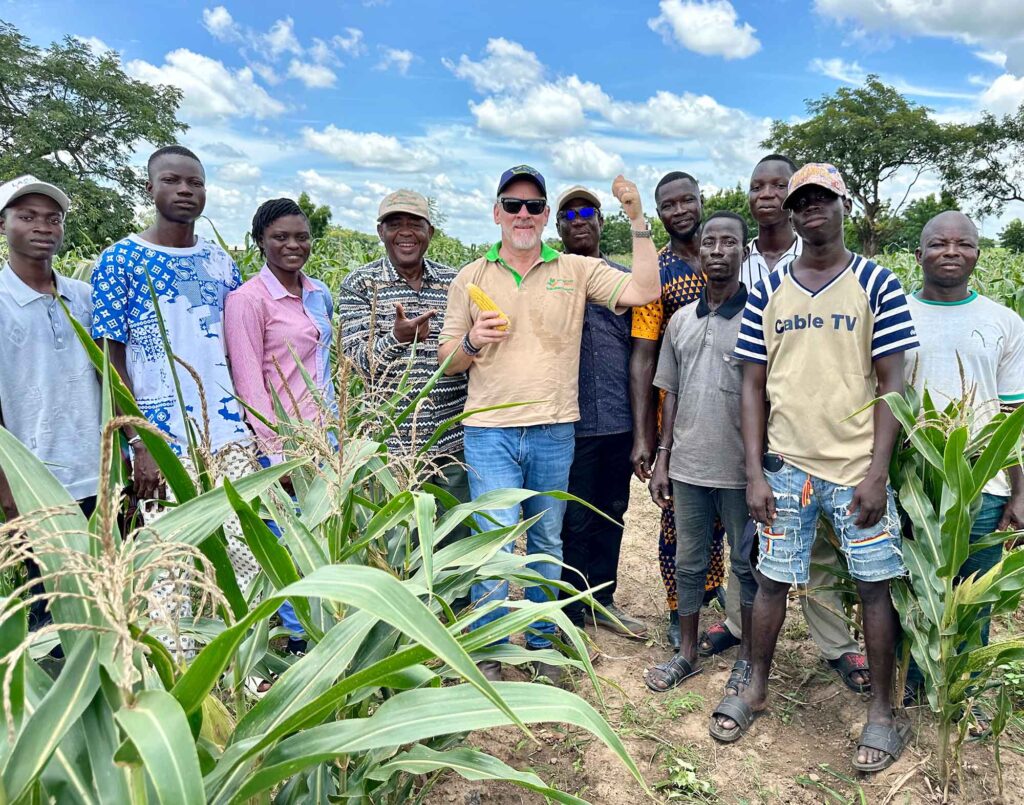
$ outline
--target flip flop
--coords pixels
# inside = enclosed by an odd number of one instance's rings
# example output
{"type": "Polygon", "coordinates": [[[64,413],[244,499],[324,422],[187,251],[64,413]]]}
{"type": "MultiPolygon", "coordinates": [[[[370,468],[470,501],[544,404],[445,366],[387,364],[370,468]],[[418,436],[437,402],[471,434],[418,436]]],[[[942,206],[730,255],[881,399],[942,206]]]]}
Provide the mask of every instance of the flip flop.
{"type": "Polygon", "coordinates": [[[732,667],[730,675],[725,685],[726,694],[738,696],[749,684],[752,671],[752,666],[750,662],[746,660],[736,660],[732,667]]]}
{"type": "Polygon", "coordinates": [[[673,658],[664,663],[653,666],[644,676],[645,683],[649,689],[657,693],[661,693],[676,687],[689,678],[701,673],[703,669],[699,666],[695,668],[690,662],[677,653],[673,658]],[[655,682],[658,673],[663,686],[658,686],[655,682]]]}
{"type": "Polygon", "coordinates": [[[717,621],[700,634],[698,641],[698,655],[702,657],[709,657],[723,652],[740,644],[741,640],[733,635],[723,621],[717,621]]]}
{"type": "Polygon", "coordinates": [[[869,670],[865,655],[857,652],[846,652],[838,658],[833,660],[827,660],[828,665],[833,669],[848,688],[857,693],[869,693],[871,689],[870,682],[859,684],[853,681],[852,675],[859,672],[863,674],[869,670]]]}
{"type": "Polygon", "coordinates": [[[710,718],[709,729],[711,736],[724,743],[731,743],[736,741],[745,734],[761,711],[755,711],[742,699],[738,696],[726,695],[712,713],[710,718]],[[724,716],[736,722],[737,726],[730,729],[723,728],[718,721],[718,716],[724,716]]]}
{"type": "Polygon", "coordinates": [[[261,700],[270,690],[277,678],[277,674],[273,674],[270,680],[260,676],[252,676],[246,677],[244,684],[245,689],[254,697],[261,700]],[[259,690],[264,683],[269,683],[265,689],[259,690]]]}
{"type": "Polygon", "coordinates": [[[888,725],[874,724],[866,724],[857,743],[852,764],[855,770],[867,773],[876,773],[888,768],[898,760],[910,737],[912,730],[909,721],[901,718],[888,725]],[[857,759],[857,754],[862,747],[880,750],[887,755],[875,763],[860,763],[857,759]]]}

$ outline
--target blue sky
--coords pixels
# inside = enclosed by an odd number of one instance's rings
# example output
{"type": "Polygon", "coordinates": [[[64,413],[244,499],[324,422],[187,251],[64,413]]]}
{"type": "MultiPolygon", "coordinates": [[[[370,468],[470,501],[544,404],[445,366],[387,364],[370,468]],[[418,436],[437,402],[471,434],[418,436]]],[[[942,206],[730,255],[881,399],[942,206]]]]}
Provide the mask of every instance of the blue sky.
{"type": "MultiPolygon", "coordinates": [[[[437,198],[449,232],[468,241],[489,241],[496,233],[490,214],[497,175],[512,163],[529,162],[546,174],[552,192],[577,182],[596,188],[614,209],[608,189],[618,171],[638,181],[649,209],[656,179],[671,169],[693,172],[708,191],[746,181],[771,119],[798,120],[806,101],[876,73],[945,119],[969,120],[983,109],[1008,113],[1024,101],[1024,3],[996,0],[780,0],[771,3],[718,0],[642,0],[498,3],[355,0],[284,5],[259,2],[30,2],[0,2],[0,15],[42,46],[67,34],[119,53],[129,73],[146,81],[176,84],[186,93],[179,115],[191,128],[181,141],[196,150],[207,166],[210,191],[207,213],[233,242],[239,242],[258,203],[270,197],[306,192],[331,207],[337,223],[371,232],[378,202],[388,191],[407,186],[437,198]]],[[[923,177],[910,197],[939,189],[935,177],[923,177]]],[[[990,235],[1018,208],[983,226],[990,235]]],[[[898,177],[888,190],[903,196],[905,177],[898,177]]]]}

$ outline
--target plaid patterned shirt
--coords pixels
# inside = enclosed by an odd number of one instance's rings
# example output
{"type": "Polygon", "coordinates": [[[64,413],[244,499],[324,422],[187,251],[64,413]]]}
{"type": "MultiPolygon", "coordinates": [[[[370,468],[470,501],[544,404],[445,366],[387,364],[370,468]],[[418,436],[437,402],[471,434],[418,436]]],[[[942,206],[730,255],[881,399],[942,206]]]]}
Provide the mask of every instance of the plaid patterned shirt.
{"type": "MultiPolygon", "coordinates": [[[[407,398],[408,403],[438,369],[438,337],[443,323],[449,286],[459,272],[451,267],[425,259],[422,284],[418,293],[401,277],[386,255],[351,272],[342,284],[336,304],[342,325],[341,349],[373,383],[377,391],[396,386],[406,370],[413,352],[411,343],[401,343],[392,335],[397,313],[394,305],[401,303],[407,318],[413,318],[431,309],[438,311],[430,320],[430,336],[425,342],[417,344],[408,377],[413,389],[407,398]],[[375,330],[370,333],[371,317],[375,330]]],[[[467,374],[442,376],[421,406],[415,418],[415,446],[412,418],[403,423],[388,441],[389,451],[408,452],[420,448],[443,422],[462,413],[466,402],[467,374]]],[[[448,454],[463,450],[463,428],[459,426],[448,431],[432,448],[432,454],[448,454]]]]}

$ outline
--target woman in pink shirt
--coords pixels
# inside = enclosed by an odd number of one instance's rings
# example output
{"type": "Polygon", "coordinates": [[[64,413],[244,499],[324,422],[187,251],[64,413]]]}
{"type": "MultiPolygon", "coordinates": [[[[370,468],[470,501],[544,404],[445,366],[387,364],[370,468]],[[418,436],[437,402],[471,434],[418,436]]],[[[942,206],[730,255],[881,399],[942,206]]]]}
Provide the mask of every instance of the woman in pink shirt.
{"type": "MultiPolygon", "coordinates": [[[[252,237],[267,261],[258,274],[227,296],[225,308],[226,347],[237,397],[272,423],[277,420],[271,389],[291,418],[318,422],[323,410],[303,379],[302,368],[313,380],[325,405],[334,404],[334,391],[330,372],[333,302],[325,284],[305,275],[302,270],[311,252],[311,238],[308,220],[294,201],[284,198],[267,201],[257,210],[252,222],[252,237]]],[[[247,413],[247,420],[255,432],[261,453],[273,464],[282,460],[281,438],[257,418],[247,413]]]]}
{"type": "MultiPolygon", "coordinates": [[[[259,273],[227,296],[225,307],[226,347],[237,397],[272,423],[277,421],[271,389],[291,418],[319,422],[325,406],[335,405],[330,369],[333,302],[325,284],[306,276],[302,270],[311,252],[311,238],[308,220],[296,203],[288,198],[264,202],[253,217],[252,237],[267,261],[259,273]],[[313,378],[323,405],[318,403],[303,377],[302,369],[313,378]]],[[[247,410],[246,417],[257,438],[264,466],[283,460],[281,438],[247,410]]],[[[279,610],[283,625],[291,632],[287,650],[295,655],[305,651],[304,631],[288,601],[279,610]]],[[[273,680],[249,679],[246,686],[259,697],[268,692],[273,680]]],[[[280,538],[280,531],[273,522],[267,524],[280,538]]]]}

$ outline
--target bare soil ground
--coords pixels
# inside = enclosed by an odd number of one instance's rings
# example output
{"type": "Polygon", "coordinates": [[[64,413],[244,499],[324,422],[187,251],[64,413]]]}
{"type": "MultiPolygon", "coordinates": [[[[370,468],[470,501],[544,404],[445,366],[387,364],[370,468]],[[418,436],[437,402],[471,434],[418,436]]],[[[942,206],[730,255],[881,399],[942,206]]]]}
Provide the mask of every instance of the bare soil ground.
{"type": "MultiPolygon", "coordinates": [[[[666,607],[656,561],[658,516],[645,487],[634,481],[624,540],[616,602],[628,612],[645,620],[653,630],[646,644],[598,629],[593,635],[603,655],[594,667],[603,680],[607,719],[615,727],[661,802],[762,803],[881,805],[943,802],[935,775],[935,725],[930,713],[923,707],[907,711],[914,727],[914,737],[898,762],[881,774],[870,777],[855,773],[850,764],[865,713],[864,698],[848,690],[822,660],[808,634],[797,601],[792,601],[779,643],[771,684],[770,708],[738,743],[724,747],[707,734],[708,717],[721,696],[736,649],[704,662],[704,672],[665,694],[652,694],[643,683],[644,669],[671,656],[664,639],[666,607]]],[[[469,742],[520,769],[531,769],[551,785],[600,805],[642,804],[646,794],[608,748],[584,731],[551,725],[536,730],[539,746],[511,728],[474,733],[469,742]]],[[[949,792],[949,803],[1024,803],[1024,745],[1020,733],[1005,736],[1002,754],[1005,795],[999,799],[992,745],[983,742],[967,744],[963,753],[964,771],[958,790],[949,792]]],[[[544,802],[544,798],[505,783],[473,783],[451,774],[429,796],[428,803],[507,805],[544,802]]],[[[1008,626],[1019,633],[1020,623],[994,625],[995,640],[1004,637],[1008,626]]],[[[598,702],[593,690],[585,681],[576,688],[589,702],[598,702]]],[[[704,610],[702,626],[722,617],[717,609],[704,610]]],[[[506,667],[505,680],[527,679],[525,672],[506,667]]]]}

